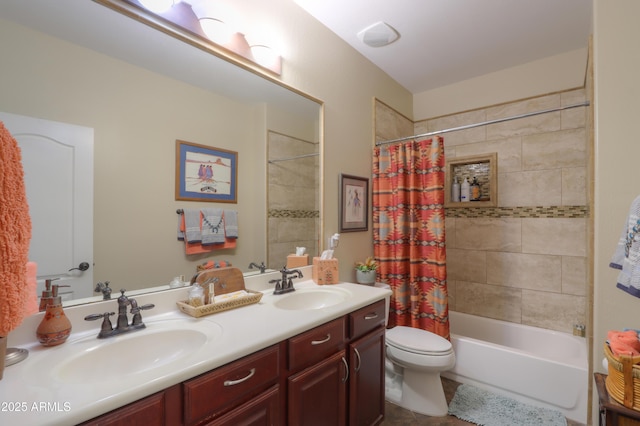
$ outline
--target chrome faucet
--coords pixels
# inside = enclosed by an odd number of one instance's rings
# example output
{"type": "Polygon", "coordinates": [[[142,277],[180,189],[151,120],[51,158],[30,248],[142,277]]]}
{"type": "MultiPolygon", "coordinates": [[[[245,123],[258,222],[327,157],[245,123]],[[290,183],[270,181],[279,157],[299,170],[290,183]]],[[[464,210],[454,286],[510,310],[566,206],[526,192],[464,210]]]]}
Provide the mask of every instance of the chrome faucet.
{"type": "Polygon", "coordinates": [[[301,271],[296,269],[290,270],[284,267],[279,271],[282,275],[281,279],[272,280],[268,283],[275,283],[274,295],[284,294],[295,291],[293,284],[293,278],[303,278],[303,275],[301,271]]]}
{"type": "Polygon", "coordinates": [[[154,308],[155,304],[146,304],[139,307],[136,300],[128,297],[124,294],[126,290],[122,289],[121,296],[117,299],[118,307],[118,314],[116,328],[114,329],[109,316],[115,315],[115,312],[105,312],[101,314],[92,314],[85,317],[85,321],[91,321],[101,319],[103,320],[100,331],[97,338],[105,338],[145,328],[146,326],[142,321],[142,317],[140,311],[154,308]],[[131,324],[129,324],[127,310],[130,305],[131,307],[130,313],[133,315],[131,324]]]}
{"type": "Polygon", "coordinates": [[[266,265],[262,261],[260,265],[259,265],[254,262],[251,262],[249,266],[248,265],[249,269],[253,269],[253,267],[257,268],[259,269],[261,274],[264,273],[265,273],[266,267],[266,265]]]}

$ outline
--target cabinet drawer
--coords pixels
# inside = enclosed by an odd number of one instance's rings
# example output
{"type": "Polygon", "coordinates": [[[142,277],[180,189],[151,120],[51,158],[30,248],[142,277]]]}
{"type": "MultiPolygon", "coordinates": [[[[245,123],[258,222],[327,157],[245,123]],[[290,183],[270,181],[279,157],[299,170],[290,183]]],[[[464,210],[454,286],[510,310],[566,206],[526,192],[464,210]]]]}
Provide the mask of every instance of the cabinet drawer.
{"type": "Polygon", "coordinates": [[[296,336],[289,339],[289,371],[295,371],[316,363],[333,354],[343,347],[346,339],[346,333],[345,329],[346,325],[344,317],[337,319],[296,336]]]}
{"type": "Polygon", "coordinates": [[[184,382],[184,401],[185,421],[186,425],[192,425],[205,418],[212,418],[256,395],[277,382],[280,374],[279,367],[279,347],[276,345],[236,361],[193,379],[184,382]]]}
{"type": "Polygon", "coordinates": [[[349,314],[350,338],[352,339],[357,338],[382,325],[384,325],[386,312],[385,311],[385,299],[374,303],[349,314]]]}

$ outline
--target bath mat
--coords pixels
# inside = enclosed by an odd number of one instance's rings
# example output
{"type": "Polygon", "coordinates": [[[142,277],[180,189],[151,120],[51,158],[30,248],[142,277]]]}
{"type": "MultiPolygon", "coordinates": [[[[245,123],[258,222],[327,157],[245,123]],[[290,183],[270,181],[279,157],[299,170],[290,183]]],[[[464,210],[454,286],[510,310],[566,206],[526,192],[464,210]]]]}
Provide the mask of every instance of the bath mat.
{"type": "Polygon", "coordinates": [[[458,387],[454,396],[449,405],[449,414],[466,421],[485,426],[567,426],[566,419],[560,411],[532,406],[467,384],[463,384],[458,387]]]}

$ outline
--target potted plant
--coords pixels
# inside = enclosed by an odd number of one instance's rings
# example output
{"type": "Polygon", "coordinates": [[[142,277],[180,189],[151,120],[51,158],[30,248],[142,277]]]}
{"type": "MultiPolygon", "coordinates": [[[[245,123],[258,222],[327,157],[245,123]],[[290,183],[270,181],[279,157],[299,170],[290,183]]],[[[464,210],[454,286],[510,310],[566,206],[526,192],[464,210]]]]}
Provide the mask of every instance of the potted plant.
{"type": "Polygon", "coordinates": [[[355,264],[356,274],[356,281],[361,284],[372,285],[375,283],[376,277],[376,271],[378,267],[378,263],[371,257],[367,257],[364,262],[358,262],[355,264]]]}

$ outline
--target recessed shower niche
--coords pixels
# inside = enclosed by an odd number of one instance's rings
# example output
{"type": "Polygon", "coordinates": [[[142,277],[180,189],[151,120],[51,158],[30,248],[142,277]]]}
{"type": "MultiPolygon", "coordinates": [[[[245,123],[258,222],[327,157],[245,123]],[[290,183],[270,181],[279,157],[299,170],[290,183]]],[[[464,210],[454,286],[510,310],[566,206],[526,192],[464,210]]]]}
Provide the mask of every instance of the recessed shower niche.
{"type": "Polygon", "coordinates": [[[446,160],[445,181],[445,207],[450,208],[467,207],[465,208],[480,207],[497,207],[497,153],[489,153],[481,155],[455,158],[446,160]],[[452,187],[455,177],[461,186],[467,177],[470,184],[475,176],[480,186],[480,196],[478,200],[466,202],[460,202],[452,201],[452,187]]]}

